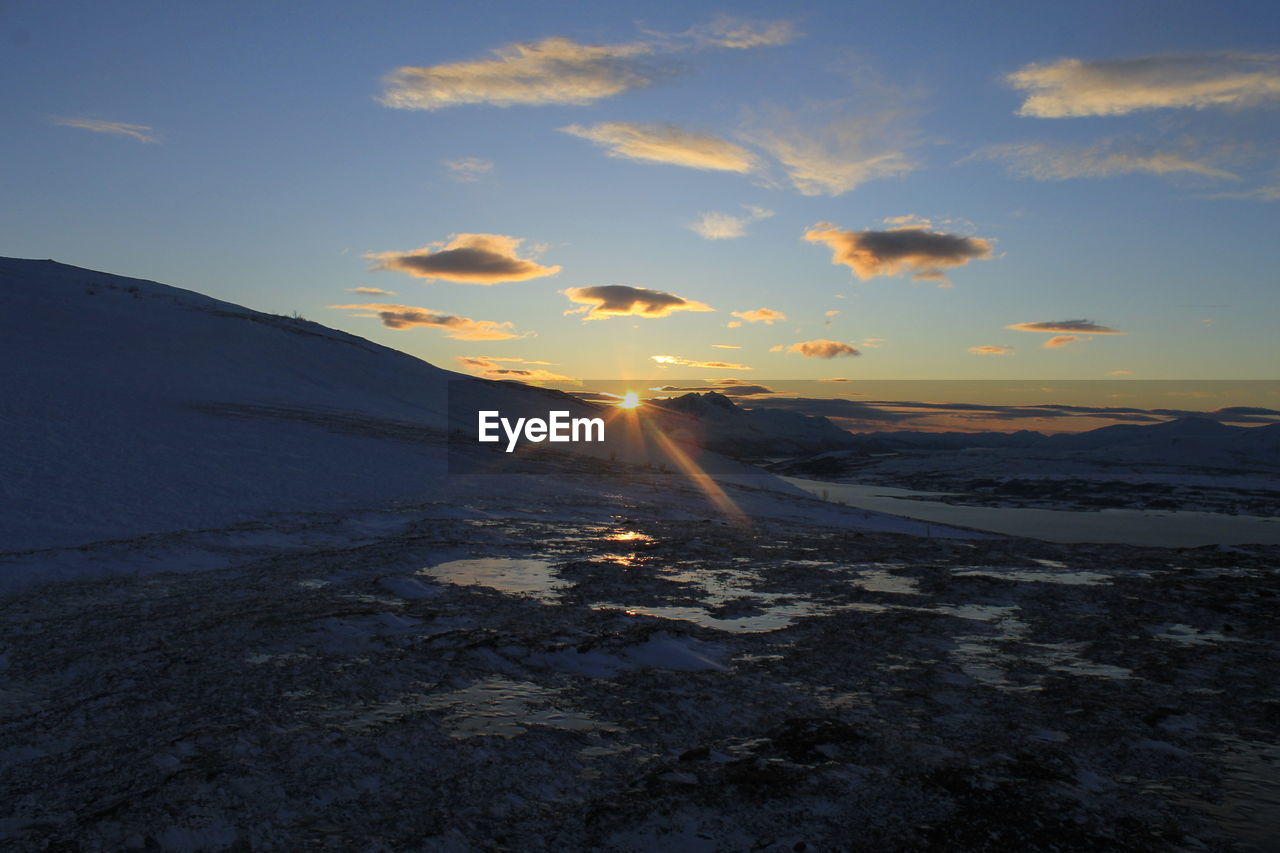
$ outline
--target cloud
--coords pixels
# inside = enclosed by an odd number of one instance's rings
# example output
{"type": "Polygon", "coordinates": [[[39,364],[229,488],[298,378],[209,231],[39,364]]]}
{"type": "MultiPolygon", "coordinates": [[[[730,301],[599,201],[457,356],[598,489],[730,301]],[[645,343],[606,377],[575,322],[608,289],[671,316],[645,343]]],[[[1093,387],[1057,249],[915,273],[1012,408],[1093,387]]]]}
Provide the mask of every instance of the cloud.
{"type": "Polygon", "coordinates": [[[388,269],[400,271],[416,277],[484,285],[533,279],[553,275],[561,270],[560,266],[543,266],[531,260],[518,257],[516,251],[523,240],[503,235],[462,233],[453,235],[447,244],[435,244],[405,253],[393,252],[366,254],[367,258],[376,261],[374,269],[388,269]]]}
{"type": "Polygon", "coordinates": [[[731,321],[726,324],[726,328],[738,328],[742,326],[742,321],[731,321]]]}
{"type": "Polygon", "coordinates": [[[744,321],[751,323],[760,322],[771,326],[774,322],[787,320],[786,315],[782,312],[767,308],[761,308],[740,312],[731,312],[731,316],[737,317],[744,321]]]}
{"type": "Polygon", "coordinates": [[[849,266],[860,279],[883,275],[895,275],[905,270],[912,270],[912,279],[945,281],[943,270],[964,265],[975,259],[989,259],[992,255],[992,244],[984,239],[934,231],[920,227],[906,226],[884,231],[841,231],[829,223],[819,223],[804,234],[805,241],[823,243],[833,250],[833,264],[849,266]]]}
{"type": "Polygon", "coordinates": [[[757,206],[743,205],[750,212],[746,215],[735,215],[719,212],[701,212],[699,219],[687,227],[706,239],[733,239],[745,236],[747,226],[753,223],[773,216],[774,212],[757,206]]]}
{"type": "Polygon", "coordinates": [[[1214,199],[1227,199],[1270,202],[1268,201],[1280,201],[1280,185],[1264,185],[1245,191],[1215,194],[1207,197],[1214,199]]]}
{"type": "Polygon", "coordinates": [[[1011,347],[995,345],[983,345],[968,348],[969,352],[982,355],[1004,355],[1013,353],[1011,347]]]}
{"type": "Polygon", "coordinates": [[[645,124],[630,122],[605,122],[589,127],[570,125],[560,129],[564,132],[586,139],[606,148],[609,156],[634,160],[678,165],[696,169],[749,173],[758,168],[758,160],[749,150],[713,134],[687,130],[670,124],[645,124]]]}
{"type": "Polygon", "coordinates": [[[714,361],[704,361],[694,360],[672,355],[652,355],[650,359],[661,366],[682,366],[709,369],[742,370],[752,370],[753,368],[742,364],[714,361]]]}
{"type": "Polygon", "coordinates": [[[1132,371],[1125,369],[1120,369],[1116,370],[1108,371],[1107,375],[1112,376],[1120,376],[1131,375],[1132,371]]]}
{"type": "Polygon", "coordinates": [[[817,339],[815,340],[799,342],[786,347],[775,347],[770,351],[780,351],[784,349],[788,352],[800,354],[807,358],[815,358],[830,359],[838,357],[851,357],[861,355],[860,351],[854,347],[846,343],[825,339],[817,339]]]}
{"type": "Polygon", "coordinates": [[[1085,148],[1076,148],[1040,143],[1012,143],[987,146],[976,151],[964,160],[989,160],[1003,162],[1011,175],[1043,181],[1109,177],[1127,174],[1144,173],[1157,175],[1192,174],[1215,179],[1240,180],[1239,176],[1178,152],[1118,150],[1113,142],[1104,142],[1085,148]]]}
{"type": "Polygon", "coordinates": [[[1061,348],[1073,342],[1085,342],[1093,339],[1089,336],[1065,335],[1057,335],[1045,341],[1043,348],[1061,348]]]}
{"type": "Polygon", "coordinates": [[[492,379],[512,379],[535,382],[542,381],[576,381],[571,378],[540,368],[550,363],[543,361],[531,361],[516,357],[459,356],[455,359],[458,365],[472,374],[492,379]],[[506,364],[519,364],[525,367],[507,367],[506,364]]]}
{"type": "Polygon", "coordinates": [[[397,295],[394,291],[385,290],[380,288],[373,287],[359,286],[360,287],[349,288],[347,292],[352,292],[366,295],[389,296],[397,295]]]}
{"type": "Polygon", "coordinates": [[[856,117],[828,119],[829,114],[847,109],[842,102],[814,105],[811,111],[823,117],[819,120],[781,110],[773,110],[760,127],[743,133],[744,138],[765,150],[782,165],[793,188],[807,196],[839,196],[871,180],[893,177],[913,171],[919,166],[906,152],[915,142],[906,111],[899,107],[869,107],[856,117]]]}
{"type": "Polygon", "coordinates": [[[1094,335],[1115,335],[1127,333],[1106,327],[1086,319],[1071,320],[1015,323],[1004,328],[1021,331],[1045,333],[1082,333],[1094,335]]]}
{"type": "Polygon", "coordinates": [[[515,331],[513,323],[479,320],[436,312],[430,309],[395,304],[367,303],[363,304],[331,305],[333,309],[363,312],[354,316],[377,317],[388,328],[399,330],[422,326],[445,329],[448,337],[461,340],[503,340],[525,336],[515,331]]]}
{"type": "Polygon", "coordinates": [[[475,157],[464,157],[456,159],[442,161],[451,178],[457,182],[466,183],[477,182],[494,171],[494,163],[486,159],[475,157]]]}
{"type": "Polygon", "coordinates": [[[666,317],[677,311],[692,311],[699,312],[715,310],[705,304],[662,291],[623,285],[606,285],[568,288],[564,292],[572,302],[578,303],[584,307],[568,310],[566,314],[585,313],[584,320],[606,319],[613,316],[633,315],[648,318],[659,318],[666,317]]]}
{"type": "Polygon", "coordinates": [[[642,42],[610,45],[584,45],[562,37],[552,37],[537,42],[517,43],[492,51],[494,58],[425,66],[404,66],[385,77],[385,88],[378,100],[385,106],[401,109],[433,110],[465,104],[487,104],[497,106],[563,104],[584,105],[650,84],[656,72],[644,66],[642,59],[655,51],[653,46],[642,42]]]}
{"type": "Polygon", "coordinates": [[[1028,65],[1005,78],[1014,87],[1029,93],[1017,114],[1045,118],[1084,116],[1123,115],[1137,111],[1164,108],[1249,107],[1280,98],[1280,55],[1234,52],[1159,55],[1116,60],[1089,61],[1069,58],[1049,63],[1028,65]]]}
{"type": "Polygon", "coordinates": [[[126,136],[144,143],[159,143],[159,137],[154,134],[151,126],[82,118],[62,117],[50,118],[51,124],[79,128],[95,132],[126,136]]]}
{"type": "Polygon", "coordinates": [[[764,21],[748,19],[721,13],[709,23],[691,28],[686,34],[700,44],[718,47],[737,49],[785,45],[799,37],[793,23],[785,20],[764,21]]]}
{"type": "Polygon", "coordinates": [[[712,344],[711,346],[715,348],[732,349],[740,349],[743,347],[736,345],[712,344]]]}

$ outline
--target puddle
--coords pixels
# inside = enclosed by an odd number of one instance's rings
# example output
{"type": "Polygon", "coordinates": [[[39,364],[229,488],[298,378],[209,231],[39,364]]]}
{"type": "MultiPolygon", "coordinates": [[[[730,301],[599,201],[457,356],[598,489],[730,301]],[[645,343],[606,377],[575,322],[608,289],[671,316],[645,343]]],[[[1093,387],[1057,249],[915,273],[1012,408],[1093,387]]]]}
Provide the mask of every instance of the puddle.
{"type": "Polygon", "coordinates": [[[505,593],[530,597],[546,603],[558,602],[560,591],[572,584],[555,576],[552,565],[548,562],[540,559],[492,558],[476,558],[450,561],[420,570],[420,574],[424,574],[444,583],[463,586],[481,586],[505,593]]]}
{"type": "Polygon", "coordinates": [[[953,569],[952,574],[956,576],[973,576],[1027,582],[1039,582],[1081,586],[1106,584],[1112,581],[1111,575],[1088,571],[1069,571],[1064,564],[1049,560],[1034,560],[1041,568],[1010,569],[993,567],[965,567],[953,569]]]}
{"type": "Polygon", "coordinates": [[[883,569],[860,569],[853,567],[858,571],[858,575],[853,581],[856,585],[869,592],[914,595],[919,593],[916,580],[912,578],[892,573],[883,569]]]}
{"type": "Polygon", "coordinates": [[[591,605],[595,609],[605,609],[620,610],[632,616],[641,615],[690,622],[700,626],[736,634],[747,633],[763,633],[787,628],[797,619],[805,616],[832,612],[839,608],[829,607],[825,608],[809,602],[768,608],[764,613],[734,618],[721,618],[713,615],[703,608],[694,606],[639,606],[601,602],[591,605]]]}

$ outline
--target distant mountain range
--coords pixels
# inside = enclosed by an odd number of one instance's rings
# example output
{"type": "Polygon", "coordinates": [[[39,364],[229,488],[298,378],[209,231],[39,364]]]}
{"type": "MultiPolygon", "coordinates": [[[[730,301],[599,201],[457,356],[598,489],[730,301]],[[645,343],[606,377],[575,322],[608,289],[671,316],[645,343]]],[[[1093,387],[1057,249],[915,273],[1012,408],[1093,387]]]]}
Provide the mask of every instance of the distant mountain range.
{"type": "Polygon", "coordinates": [[[1256,427],[1229,426],[1211,418],[1186,417],[1152,425],[1118,424],[1085,432],[1048,435],[1034,431],[968,433],[901,431],[852,434],[823,417],[770,408],[745,408],[724,395],[710,392],[652,401],[650,405],[683,417],[683,421],[672,420],[669,427],[717,453],[745,459],[814,454],[851,458],[881,454],[979,449],[1006,450],[1044,459],[1084,459],[1119,464],[1171,464],[1238,469],[1280,468],[1280,423],[1256,427]]]}

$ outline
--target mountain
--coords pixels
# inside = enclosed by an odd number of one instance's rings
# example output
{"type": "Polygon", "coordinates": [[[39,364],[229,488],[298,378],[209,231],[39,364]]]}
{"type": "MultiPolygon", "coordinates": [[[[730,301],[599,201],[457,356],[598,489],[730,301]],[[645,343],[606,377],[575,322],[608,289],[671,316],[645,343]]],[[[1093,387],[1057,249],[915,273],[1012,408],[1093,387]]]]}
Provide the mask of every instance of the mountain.
{"type": "MultiPolygon", "coordinates": [[[[493,409],[513,418],[563,410],[585,418],[610,412],[555,391],[462,376],[376,343],[299,318],[266,314],[179,288],[45,261],[0,259],[0,448],[0,552],[62,547],[171,531],[216,528],[281,512],[338,512],[379,502],[438,500],[457,493],[446,475],[460,460],[474,463],[466,471],[508,471],[517,456],[449,438],[475,434],[477,409],[493,409]]],[[[623,436],[583,452],[628,463],[668,467],[663,446],[623,436]]],[[[767,476],[756,470],[691,449],[701,469],[714,474],[767,476]]],[[[512,486],[489,477],[485,488],[516,502],[512,486]]],[[[773,487],[795,491],[771,478],[773,487]]]]}
{"type": "Polygon", "coordinates": [[[743,409],[727,397],[716,392],[689,393],[672,399],[650,401],[649,408],[658,408],[666,417],[656,414],[651,416],[660,419],[669,433],[686,436],[695,445],[735,458],[753,458],[805,454],[854,447],[858,443],[851,434],[822,417],[775,409],[743,409]]]}

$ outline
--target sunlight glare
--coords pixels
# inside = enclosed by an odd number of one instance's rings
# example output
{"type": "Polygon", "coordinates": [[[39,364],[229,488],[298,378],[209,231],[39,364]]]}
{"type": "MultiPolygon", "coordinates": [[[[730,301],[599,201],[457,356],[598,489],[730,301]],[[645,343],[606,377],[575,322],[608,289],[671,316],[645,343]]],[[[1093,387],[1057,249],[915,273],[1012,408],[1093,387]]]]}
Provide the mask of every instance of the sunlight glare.
{"type": "Polygon", "coordinates": [[[624,394],[622,398],[617,404],[618,407],[625,409],[634,409],[640,406],[641,403],[636,392],[629,391],[624,394]]]}

